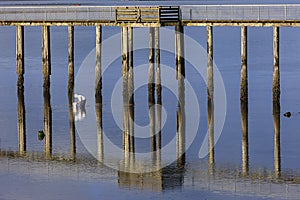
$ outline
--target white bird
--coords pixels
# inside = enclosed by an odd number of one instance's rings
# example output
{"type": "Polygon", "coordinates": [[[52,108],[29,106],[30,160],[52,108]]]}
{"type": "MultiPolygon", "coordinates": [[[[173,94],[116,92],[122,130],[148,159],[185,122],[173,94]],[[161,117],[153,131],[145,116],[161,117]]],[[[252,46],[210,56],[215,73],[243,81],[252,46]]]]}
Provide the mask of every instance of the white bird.
{"type": "Polygon", "coordinates": [[[85,119],[86,113],[85,108],[86,98],[82,95],[78,94],[74,94],[73,103],[73,112],[75,117],[75,121],[78,121],[83,119],[84,117],[85,119]]]}

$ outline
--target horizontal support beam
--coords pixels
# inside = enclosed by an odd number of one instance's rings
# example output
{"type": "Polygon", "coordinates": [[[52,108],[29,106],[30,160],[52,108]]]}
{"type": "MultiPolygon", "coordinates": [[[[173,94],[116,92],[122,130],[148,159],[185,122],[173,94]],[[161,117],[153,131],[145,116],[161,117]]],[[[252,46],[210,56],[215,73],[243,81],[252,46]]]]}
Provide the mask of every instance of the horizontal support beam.
{"type": "Polygon", "coordinates": [[[278,26],[295,27],[299,27],[300,25],[300,20],[298,21],[281,21],[269,20],[255,21],[229,20],[208,20],[210,21],[204,20],[181,20],[182,25],[185,26],[243,26],[262,27],[269,27],[278,26]]]}
{"type": "Polygon", "coordinates": [[[160,22],[156,22],[152,23],[151,21],[147,22],[129,22],[123,21],[118,23],[110,21],[53,21],[49,22],[39,21],[31,21],[33,22],[27,21],[0,21],[0,26],[100,26],[98,25],[105,26],[118,26],[123,27],[121,26],[138,27],[154,27],[171,26],[175,26],[179,24],[186,26],[205,26],[203,27],[210,26],[234,26],[241,27],[239,26],[260,27],[272,27],[276,26],[281,27],[300,27],[300,21],[289,21],[285,22],[273,21],[255,21],[257,22],[251,21],[191,21],[181,20],[181,23],[176,21],[171,21],[165,22],[163,17],[160,22]]]}

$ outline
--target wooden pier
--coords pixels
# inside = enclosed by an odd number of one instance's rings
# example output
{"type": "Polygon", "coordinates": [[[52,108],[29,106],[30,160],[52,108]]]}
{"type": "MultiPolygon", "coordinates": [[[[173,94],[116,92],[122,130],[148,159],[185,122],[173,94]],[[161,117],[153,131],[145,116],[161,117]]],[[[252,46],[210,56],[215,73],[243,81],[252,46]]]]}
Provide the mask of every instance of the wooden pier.
{"type": "Polygon", "coordinates": [[[16,26],[16,70],[18,78],[18,126],[19,152],[22,156],[26,151],[26,136],[24,94],[23,86],[25,69],[24,64],[24,26],[42,26],[42,64],[44,83],[44,121],[45,143],[45,157],[50,159],[52,152],[52,116],[50,96],[51,59],[50,44],[50,30],[52,26],[68,26],[68,81],[70,128],[70,149],[71,157],[75,160],[76,148],[74,117],[72,113],[72,101],[74,85],[74,26],[94,26],[96,30],[95,91],[98,142],[99,146],[98,152],[100,161],[104,156],[103,148],[102,115],[102,82],[101,49],[103,26],[119,26],[121,30],[122,44],[122,65],[123,91],[123,135],[124,159],[130,162],[130,153],[134,153],[135,149],[134,140],[134,97],[133,42],[133,27],[149,27],[150,42],[149,47],[148,90],[151,150],[159,153],[154,157],[160,160],[161,138],[161,107],[158,106],[155,113],[153,106],[162,104],[161,96],[162,92],[160,62],[160,44],[159,27],[168,26],[175,26],[176,60],[176,77],[178,81],[178,101],[176,143],[177,150],[178,168],[185,165],[185,116],[184,81],[185,77],[184,26],[202,26],[207,28],[207,79],[208,121],[209,137],[208,146],[209,170],[211,174],[215,174],[214,159],[214,116],[213,53],[213,31],[215,26],[241,26],[241,75],[240,90],[242,129],[242,171],[245,176],[249,174],[248,135],[248,109],[247,26],[268,26],[273,27],[274,72],[273,79],[274,141],[274,172],[280,177],[280,87],[279,52],[280,26],[300,26],[300,5],[209,5],[181,6],[65,6],[10,6],[0,7],[0,26],[16,26]]]}

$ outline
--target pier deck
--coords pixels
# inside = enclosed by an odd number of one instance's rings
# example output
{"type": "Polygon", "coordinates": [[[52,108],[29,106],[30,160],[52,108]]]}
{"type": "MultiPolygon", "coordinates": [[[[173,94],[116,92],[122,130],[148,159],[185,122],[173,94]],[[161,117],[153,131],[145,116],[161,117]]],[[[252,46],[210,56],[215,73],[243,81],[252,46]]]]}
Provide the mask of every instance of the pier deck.
{"type": "Polygon", "coordinates": [[[92,26],[96,25],[111,26],[151,27],[166,26],[173,26],[179,23],[188,26],[205,26],[207,25],[222,26],[300,26],[300,5],[296,4],[279,4],[275,5],[193,5],[171,6],[85,6],[81,5],[55,6],[0,6],[0,25],[10,25],[37,26],[41,25],[62,26],[72,25],[77,26],[92,26]]]}

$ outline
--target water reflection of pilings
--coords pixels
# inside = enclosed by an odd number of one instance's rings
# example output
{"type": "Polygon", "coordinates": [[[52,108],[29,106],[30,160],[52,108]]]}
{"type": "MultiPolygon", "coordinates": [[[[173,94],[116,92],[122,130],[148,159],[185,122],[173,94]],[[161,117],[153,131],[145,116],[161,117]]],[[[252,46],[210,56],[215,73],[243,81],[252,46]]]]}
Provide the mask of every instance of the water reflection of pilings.
{"type": "Polygon", "coordinates": [[[75,159],[76,153],[76,143],[75,128],[75,124],[73,108],[73,96],[74,98],[73,88],[71,91],[70,89],[68,94],[69,112],[69,120],[70,138],[70,153],[71,159],[75,159]]]}
{"type": "Polygon", "coordinates": [[[49,77],[48,77],[44,79],[44,132],[45,136],[44,141],[44,145],[45,157],[50,158],[52,154],[52,112],[50,100],[50,81],[49,77]]]}
{"type": "Polygon", "coordinates": [[[207,53],[208,57],[207,72],[207,96],[208,108],[207,106],[208,112],[208,157],[209,173],[212,174],[214,173],[214,167],[215,163],[214,158],[214,89],[213,68],[213,30],[211,26],[207,26],[207,53]]]}
{"type": "Polygon", "coordinates": [[[19,152],[22,156],[26,151],[26,123],[25,112],[24,93],[24,85],[23,87],[24,81],[23,76],[19,76],[18,81],[17,96],[18,94],[18,105],[17,109],[18,115],[18,146],[19,152]]]}
{"type": "Polygon", "coordinates": [[[215,100],[211,99],[206,103],[208,103],[207,107],[208,111],[208,160],[209,172],[210,174],[214,174],[215,161],[214,152],[214,101],[215,100]]]}
{"type": "Polygon", "coordinates": [[[245,101],[241,101],[241,105],[240,103],[241,109],[241,115],[242,133],[242,172],[244,176],[248,175],[249,169],[249,159],[248,140],[248,102],[247,100],[245,101]]]}
{"type": "Polygon", "coordinates": [[[104,157],[103,144],[103,129],[102,112],[102,103],[97,103],[97,102],[102,101],[98,99],[103,98],[101,97],[103,96],[98,94],[96,100],[95,108],[96,112],[96,116],[97,130],[97,135],[98,153],[98,160],[99,162],[103,162],[104,157]]]}
{"type": "Polygon", "coordinates": [[[186,126],[185,117],[185,71],[184,50],[184,34],[183,36],[184,31],[183,26],[179,25],[175,26],[176,59],[176,68],[177,70],[176,77],[178,81],[178,100],[177,121],[177,127],[176,140],[177,146],[176,150],[177,156],[177,167],[183,168],[185,164],[185,147],[186,143],[185,138],[185,132],[186,126]]]}
{"type": "Polygon", "coordinates": [[[278,178],[280,177],[281,173],[281,163],[280,144],[280,103],[278,102],[273,102],[273,112],[274,130],[274,169],[275,177],[278,178]]]}
{"type": "Polygon", "coordinates": [[[176,151],[177,155],[177,166],[182,168],[185,164],[185,144],[186,146],[185,135],[186,124],[185,117],[185,82],[184,78],[181,76],[182,77],[178,77],[178,101],[177,120],[177,128],[176,139],[177,147],[176,151]]]}
{"type": "Polygon", "coordinates": [[[241,26],[241,67],[240,88],[240,105],[241,115],[242,137],[242,172],[244,176],[248,175],[249,171],[249,166],[248,135],[248,82],[247,61],[247,27],[243,26],[242,28],[241,26]]]}
{"type": "Polygon", "coordinates": [[[182,168],[178,168],[173,166],[168,166],[164,168],[157,171],[146,173],[131,173],[120,171],[118,171],[118,181],[119,187],[124,188],[128,188],[143,189],[153,191],[157,191],[159,192],[170,189],[178,188],[182,187],[182,186],[184,182],[184,171],[182,168]]]}

